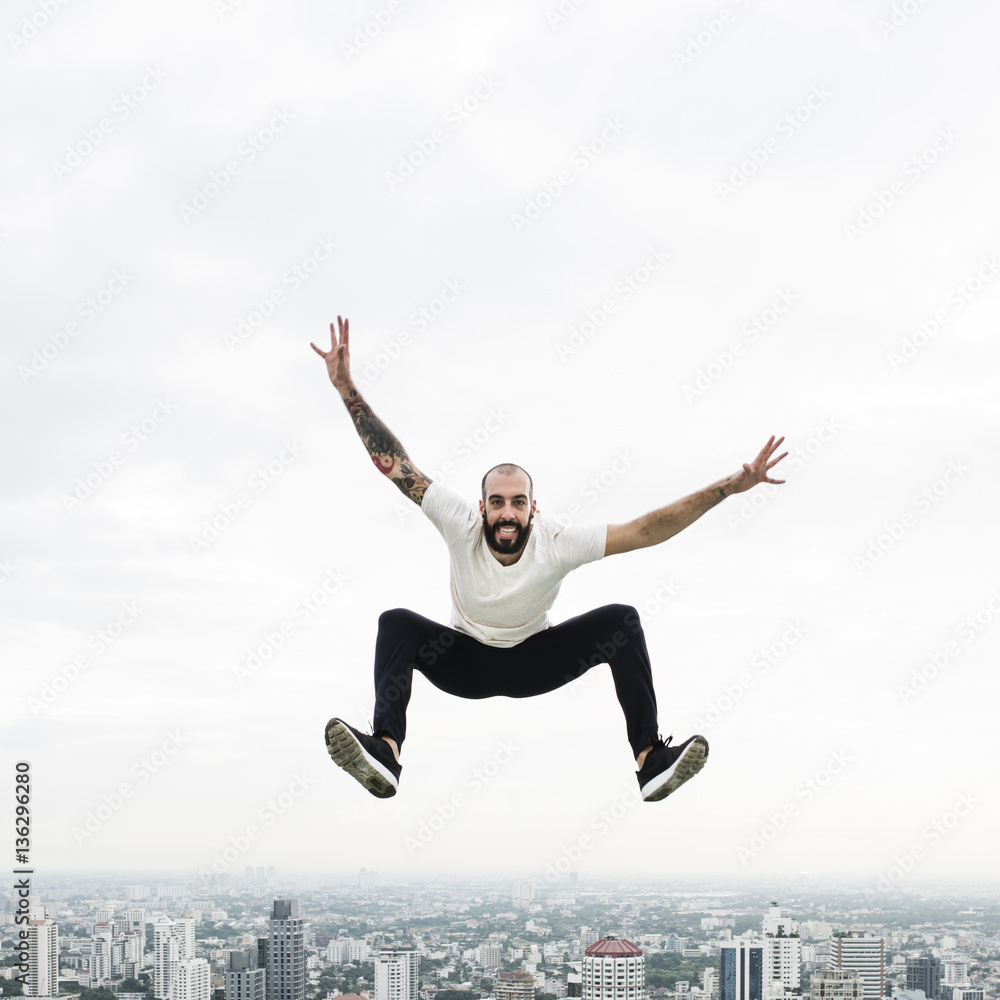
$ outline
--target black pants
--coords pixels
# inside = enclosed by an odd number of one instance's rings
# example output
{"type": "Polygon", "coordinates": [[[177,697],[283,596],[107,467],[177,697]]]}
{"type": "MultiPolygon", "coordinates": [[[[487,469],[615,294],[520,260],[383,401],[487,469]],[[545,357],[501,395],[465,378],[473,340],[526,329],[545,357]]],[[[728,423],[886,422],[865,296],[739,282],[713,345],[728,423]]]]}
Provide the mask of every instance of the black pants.
{"type": "Polygon", "coordinates": [[[512,647],[502,648],[485,644],[468,635],[403,608],[388,610],[380,615],[375,657],[375,707],[372,733],[391,737],[401,746],[406,733],[406,709],[411,694],[413,670],[419,670],[437,688],[460,697],[476,699],[498,696],[521,698],[547,693],[575,679],[601,662],[610,665],[618,700],[625,715],[628,740],[636,756],[657,737],[657,716],[648,651],[636,608],[612,603],[536,633],[512,647]]]}

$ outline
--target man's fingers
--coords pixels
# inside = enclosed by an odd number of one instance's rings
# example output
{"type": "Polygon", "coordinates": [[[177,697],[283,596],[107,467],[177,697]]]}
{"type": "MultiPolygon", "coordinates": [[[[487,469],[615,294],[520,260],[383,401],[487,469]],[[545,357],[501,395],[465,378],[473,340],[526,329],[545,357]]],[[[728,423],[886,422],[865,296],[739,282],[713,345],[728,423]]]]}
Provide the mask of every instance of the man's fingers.
{"type": "Polygon", "coordinates": [[[322,357],[325,359],[327,357],[327,353],[322,350],[314,343],[310,342],[310,346],[322,357]]]}
{"type": "Polygon", "coordinates": [[[786,451],[769,463],[767,465],[768,470],[774,466],[778,462],[790,453],[786,451]]]}

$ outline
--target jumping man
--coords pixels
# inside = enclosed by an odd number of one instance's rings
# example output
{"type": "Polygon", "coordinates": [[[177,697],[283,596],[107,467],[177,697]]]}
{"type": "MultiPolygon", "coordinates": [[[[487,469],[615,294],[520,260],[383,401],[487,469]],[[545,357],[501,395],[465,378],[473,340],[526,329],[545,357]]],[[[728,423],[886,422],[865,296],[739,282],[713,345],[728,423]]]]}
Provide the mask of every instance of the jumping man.
{"type": "Polygon", "coordinates": [[[451,626],[445,626],[403,608],[385,611],[379,618],[375,655],[375,706],[371,736],[336,718],[326,725],[326,745],[333,760],[379,798],[395,795],[400,775],[399,751],[405,737],[406,713],[415,668],[439,689],[463,698],[528,697],[549,692],[579,677],[592,666],[608,662],[638,770],[637,776],[643,798],[651,802],[665,797],[701,770],[709,752],[706,739],[698,734],[675,746],[659,737],[651,665],[636,608],[612,603],[552,626],[547,616],[565,576],[573,569],[603,557],[661,543],[681,531],[730,494],[744,492],[759,483],[781,484],[767,474],[787,453],[771,458],[784,439],[771,437],[753,462],[702,490],[624,524],[565,527],[541,518],[536,521],[531,477],[516,464],[497,465],[484,474],[478,508],[423,474],[357,391],[349,372],[349,322],[338,317],[339,336],[332,323],[330,351],[311,345],[326,362],[328,373],[376,467],[425,513],[449,546],[452,608],[451,626]]]}

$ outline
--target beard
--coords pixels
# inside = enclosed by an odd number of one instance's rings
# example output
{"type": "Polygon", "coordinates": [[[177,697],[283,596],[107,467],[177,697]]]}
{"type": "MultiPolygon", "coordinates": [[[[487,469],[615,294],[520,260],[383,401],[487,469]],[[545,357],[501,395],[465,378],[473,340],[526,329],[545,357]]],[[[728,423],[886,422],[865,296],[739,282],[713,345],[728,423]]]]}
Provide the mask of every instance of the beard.
{"type": "Polygon", "coordinates": [[[525,527],[518,523],[510,521],[505,522],[499,521],[490,526],[485,512],[483,516],[483,528],[485,539],[489,548],[500,554],[513,554],[522,550],[528,539],[533,518],[533,513],[529,515],[528,523],[525,527]],[[516,533],[508,537],[501,537],[496,533],[501,525],[517,527],[516,533]]]}

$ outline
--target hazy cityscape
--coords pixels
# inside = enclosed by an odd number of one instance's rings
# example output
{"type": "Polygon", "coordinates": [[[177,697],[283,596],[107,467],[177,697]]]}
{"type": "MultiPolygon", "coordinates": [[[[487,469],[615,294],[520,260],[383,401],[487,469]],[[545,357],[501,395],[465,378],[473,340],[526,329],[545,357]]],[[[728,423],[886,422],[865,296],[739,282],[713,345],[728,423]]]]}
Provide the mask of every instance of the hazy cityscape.
{"type": "Polygon", "coordinates": [[[425,881],[399,880],[365,868],[340,878],[288,876],[273,867],[255,867],[240,875],[162,876],[127,882],[125,876],[50,877],[33,883],[29,904],[20,903],[16,889],[0,899],[0,990],[1,994],[105,1000],[457,1000],[647,1000],[784,1000],[793,996],[821,1000],[995,1000],[1000,994],[1000,902],[995,891],[972,886],[926,888],[875,897],[867,888],[822,884],[808,874],[782,884],[780,894],[745,886],[737,889],[702,884],[598,882],[570,871],[554,883],[454,876],[425,881]]]}

